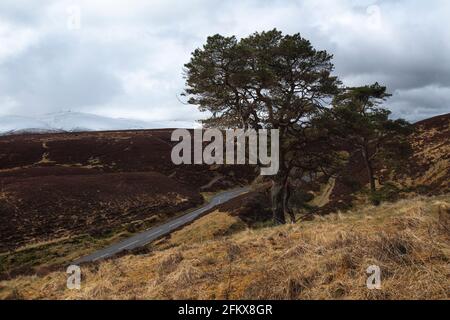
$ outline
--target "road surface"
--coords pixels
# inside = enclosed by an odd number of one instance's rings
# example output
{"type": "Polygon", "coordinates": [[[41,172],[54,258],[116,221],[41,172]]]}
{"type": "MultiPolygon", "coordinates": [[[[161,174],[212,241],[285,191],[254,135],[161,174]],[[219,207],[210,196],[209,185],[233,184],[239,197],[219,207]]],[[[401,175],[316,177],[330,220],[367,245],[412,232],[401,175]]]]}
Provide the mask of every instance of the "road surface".
{"type": "Polygon", "coordinates": [[[243,188],[235,189],[234,190],[222,192],[212,197],[209,203],[191,212],[187,213],[168,222],[140,233],[122,241],[84,257],[78,259],[72,263],[76,265],[81,263],[92,262],[111,257],[125,250],[131,250],[146,245],[159,238],[169,234],[173,231],[193,221],[206,212],[218,205],[228,201],[250,190],[248,186],[243,188]]]}

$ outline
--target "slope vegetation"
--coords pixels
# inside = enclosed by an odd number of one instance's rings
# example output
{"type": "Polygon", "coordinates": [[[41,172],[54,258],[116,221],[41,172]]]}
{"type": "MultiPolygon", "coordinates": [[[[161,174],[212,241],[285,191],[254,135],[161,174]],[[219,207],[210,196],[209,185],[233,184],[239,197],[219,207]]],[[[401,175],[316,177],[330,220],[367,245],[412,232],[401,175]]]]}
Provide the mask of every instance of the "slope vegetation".
{"type": "Polygon", "coordinates": [[[180,234],[173,236],[174,246],[164,250],[158,250],[142,255],[131,255],[82,268],[83,278],[81,290],[66,290],[66,275],[63,271],[51,273],[41,277],[19,277],[13,280],[0,282],[0,298],[48,299],[228,299],[387,299],[450,299],[450,273],[450,196],[441,196],[432,198],[417,198],[354,211],[346,214],[334,214],[297,225],[239,231],[229,234],[223,230],[236,224],[237,220],[231,216],[219,218],[215,224],[209,224],[213,215],[204,217],[189,227],[203,229],[203,238],[177,245],[180,234]],[[367,268],[375,264],[381,268],[382,290],[370,290],[366,288],[367,268]],[[223,236],[218,237],[218,229],[223,236]]]}

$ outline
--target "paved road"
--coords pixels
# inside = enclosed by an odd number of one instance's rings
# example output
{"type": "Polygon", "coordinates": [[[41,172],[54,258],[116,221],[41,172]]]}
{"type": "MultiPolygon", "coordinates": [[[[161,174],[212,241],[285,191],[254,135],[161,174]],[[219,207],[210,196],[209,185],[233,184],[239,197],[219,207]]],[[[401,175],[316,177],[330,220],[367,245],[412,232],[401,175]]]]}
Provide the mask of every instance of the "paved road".
{"type": "Polygon", "coordinates": [[[159,226],[147,230],[115,244],[74,261],[73,264],[79,264],[87,262],[93,262],[113,256],[118,253],[125,250],[129,250],[146,245],[155,240],[166,235],[179,228],[191,222],[196,219],[204,213],[218,205],[228,201],[250,190],[247,186],[243,188],[241,188],[223,192],[216,195],[211,199],[209,203],[191,212],[185,214],[159,226]]]}

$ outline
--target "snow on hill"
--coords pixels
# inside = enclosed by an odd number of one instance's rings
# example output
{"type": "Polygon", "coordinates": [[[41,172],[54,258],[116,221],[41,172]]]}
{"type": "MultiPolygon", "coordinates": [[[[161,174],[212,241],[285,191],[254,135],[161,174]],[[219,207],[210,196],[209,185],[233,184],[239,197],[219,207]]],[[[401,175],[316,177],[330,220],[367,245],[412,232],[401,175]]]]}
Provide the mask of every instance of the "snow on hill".
{"type": "Polygon", "coordinates": [[[196,127],[195,123],[187,121],[144,121],[119,118],[110,118],[86,113],[74,112],[58,112],[35,117],[15,116],[0,116],[0,134],[11,134],[28,132],[32,133],[68,131],[68,132],[91,131],[125,130],[132,129],[147,129],[170,128],[192,128],[196,127]]]}
{"type": "Polygon", "coordinates": [[[17,116],[2,116],[0,119],[0,132],[6,132],[27,129],[31,129],[52,130],[45,122],[35,119],[27,117],[17,116]]]}

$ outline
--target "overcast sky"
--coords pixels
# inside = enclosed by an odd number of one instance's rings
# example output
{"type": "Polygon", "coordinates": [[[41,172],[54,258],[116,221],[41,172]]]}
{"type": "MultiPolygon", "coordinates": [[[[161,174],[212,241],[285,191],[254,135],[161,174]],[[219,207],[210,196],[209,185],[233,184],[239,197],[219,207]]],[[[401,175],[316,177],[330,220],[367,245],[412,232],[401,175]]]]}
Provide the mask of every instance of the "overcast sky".
{"type": "Polygon", "coordinates": [[[0,0],[0,115],[36,115],[67,110],[93,113],[98,115],[146,120],[195,120],[202,116],[194,107],[185,105],[178,100],[184,85],[182,70],[192,51],[203,44],[207,36],[217,33],[242,37],[254,32],[277,28],[286,33],[300,32],[302,36],[310,40],[317,49],[325,49],[334,54],[336,73],[346,85],[363,85],[377,81],[386,85],[393,96],[388,103],[396,118],[400,116],[412,121],[450,112],[450,0],[395,0],[385,1],[317,0],[278,1],[256,0],[243,1],[211,0],[171,1],[163,0],[131,1],[94,0],[78,1],[45,1],[0,0]]]}

